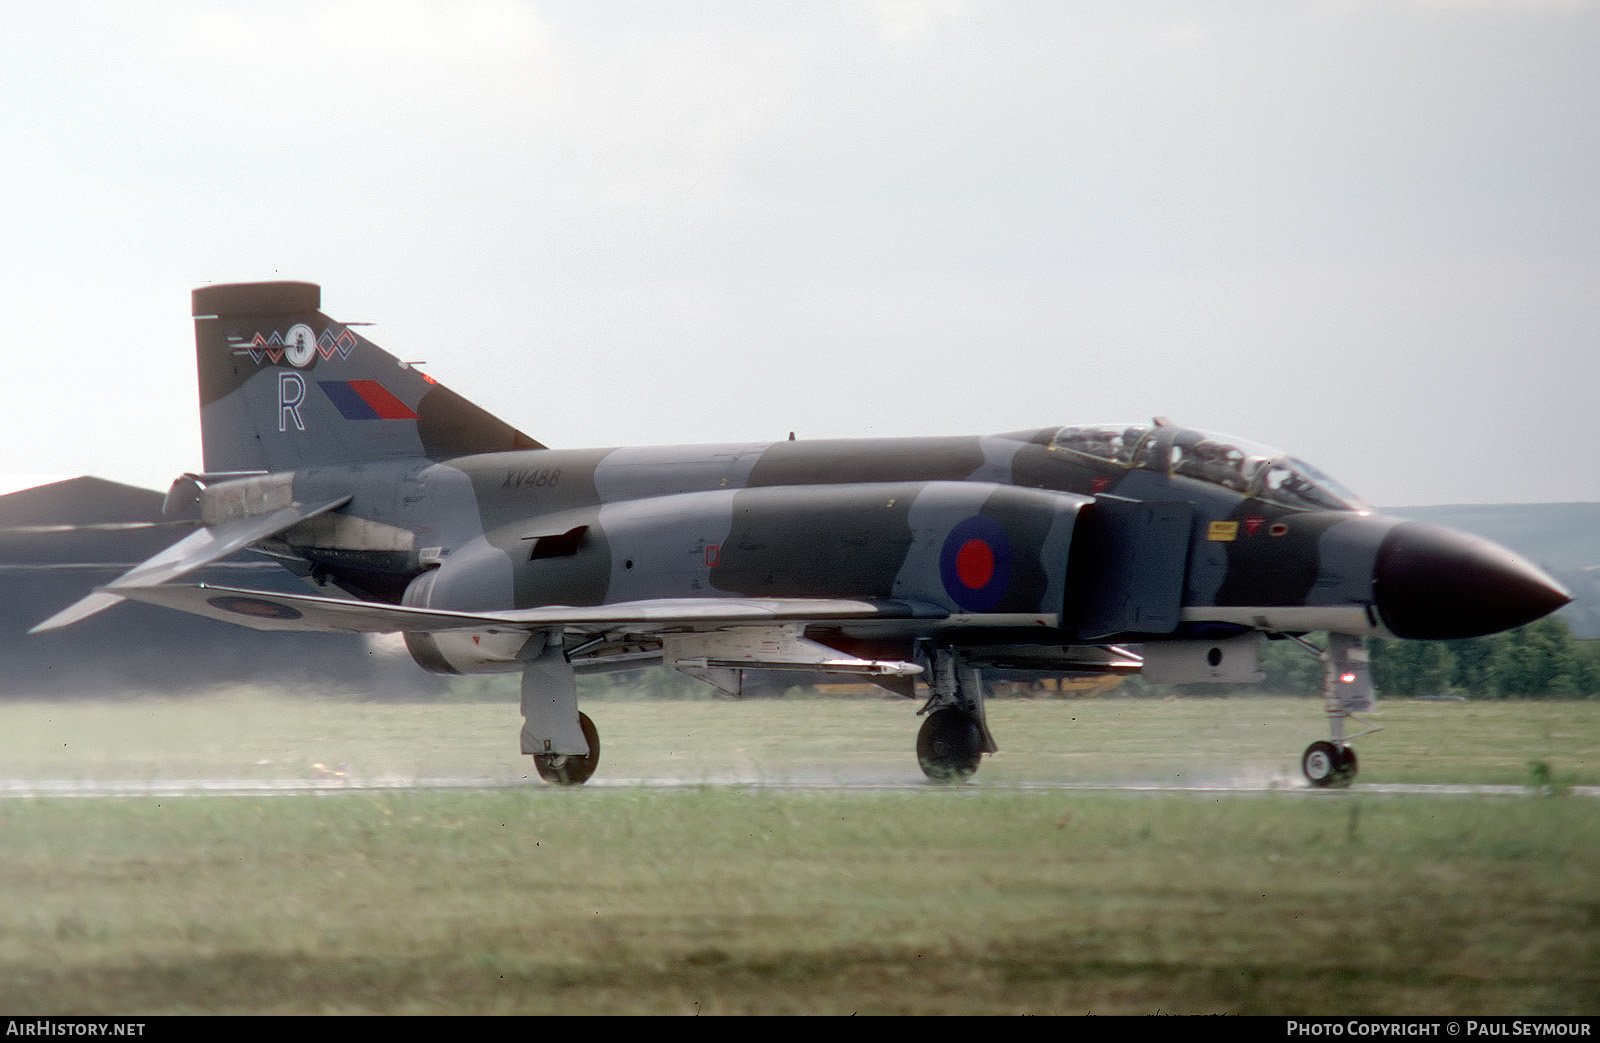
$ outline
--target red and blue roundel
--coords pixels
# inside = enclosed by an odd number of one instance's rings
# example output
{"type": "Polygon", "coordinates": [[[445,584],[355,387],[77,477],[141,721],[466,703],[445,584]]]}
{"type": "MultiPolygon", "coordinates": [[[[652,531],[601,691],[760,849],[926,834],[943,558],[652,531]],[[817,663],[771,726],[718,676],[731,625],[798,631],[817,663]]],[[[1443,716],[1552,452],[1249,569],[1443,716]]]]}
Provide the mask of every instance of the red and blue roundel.
{"type": "Polygon", "coordinates": [[[940,574],[946,593],[962,609],[973,612],[989,611],[998,604],[1008,587],[1011,576],[1011,551],[1008,538],[1002,526],[993,519],[979,515],[963,520],[953,528],[944,543],[940,558],[940,574]]]}

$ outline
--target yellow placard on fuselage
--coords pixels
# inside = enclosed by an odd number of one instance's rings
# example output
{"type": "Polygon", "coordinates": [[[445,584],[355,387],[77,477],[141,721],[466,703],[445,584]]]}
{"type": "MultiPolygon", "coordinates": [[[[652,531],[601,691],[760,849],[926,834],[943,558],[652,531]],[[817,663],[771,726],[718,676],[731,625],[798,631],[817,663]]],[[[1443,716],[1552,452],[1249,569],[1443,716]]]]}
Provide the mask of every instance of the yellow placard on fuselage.
{"type": "Polygon", "coordinates": [[[1214,542],[1231,542],[1237,540],[1239,525],[1238,521],[1211,521],[1208,527],[1208,540],[1214,542]]]}

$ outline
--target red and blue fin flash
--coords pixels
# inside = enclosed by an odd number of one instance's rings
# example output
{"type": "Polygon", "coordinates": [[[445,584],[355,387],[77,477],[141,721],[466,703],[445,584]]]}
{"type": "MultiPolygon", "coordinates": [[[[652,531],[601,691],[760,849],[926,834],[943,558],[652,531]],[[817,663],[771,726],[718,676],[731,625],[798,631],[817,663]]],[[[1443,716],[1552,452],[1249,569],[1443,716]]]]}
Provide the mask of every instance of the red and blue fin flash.
{"type": "Polygon", "coordinates": [[[318,381],[320,387],[346,420],[417,420],[418,415],[375,380],[350,380],[346,381],[318,381]]]}

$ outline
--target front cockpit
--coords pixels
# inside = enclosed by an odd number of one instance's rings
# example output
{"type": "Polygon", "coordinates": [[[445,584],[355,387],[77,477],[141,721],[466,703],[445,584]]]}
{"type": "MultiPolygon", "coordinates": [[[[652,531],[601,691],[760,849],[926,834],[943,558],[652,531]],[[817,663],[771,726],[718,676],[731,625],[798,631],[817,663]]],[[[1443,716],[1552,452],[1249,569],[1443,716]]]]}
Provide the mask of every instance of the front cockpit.
{"type": "Polygon", "coordinates": [[[1371,511],[1364,501],[1311,465],[1279,451],[1234,438],[1171,425],[1159,420],[1151,425],[1092,425],[1059,428],[1050,445],[1051,450],[1068,452],[1127,469],[1136,468],[1199,480],[1294,510],[1371,511]]]}

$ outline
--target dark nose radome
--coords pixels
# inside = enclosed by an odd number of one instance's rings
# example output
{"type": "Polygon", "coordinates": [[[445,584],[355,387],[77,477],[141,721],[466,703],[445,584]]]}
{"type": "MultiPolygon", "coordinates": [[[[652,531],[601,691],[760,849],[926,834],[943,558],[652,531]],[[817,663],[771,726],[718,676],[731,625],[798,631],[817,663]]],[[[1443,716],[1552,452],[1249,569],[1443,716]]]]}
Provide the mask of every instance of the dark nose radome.
{"type": "Polygon", "coordinates": [[[1375,607],[1387,629],[1398,637],[1420,639],[1452,639],[1486,635],[1530,623],[1569,603],[1571,595],[1542,570],[1501,546],[1470,535],[1423,523],[1400,522],[1380,545],[1375,570],[1375,607]]]}

